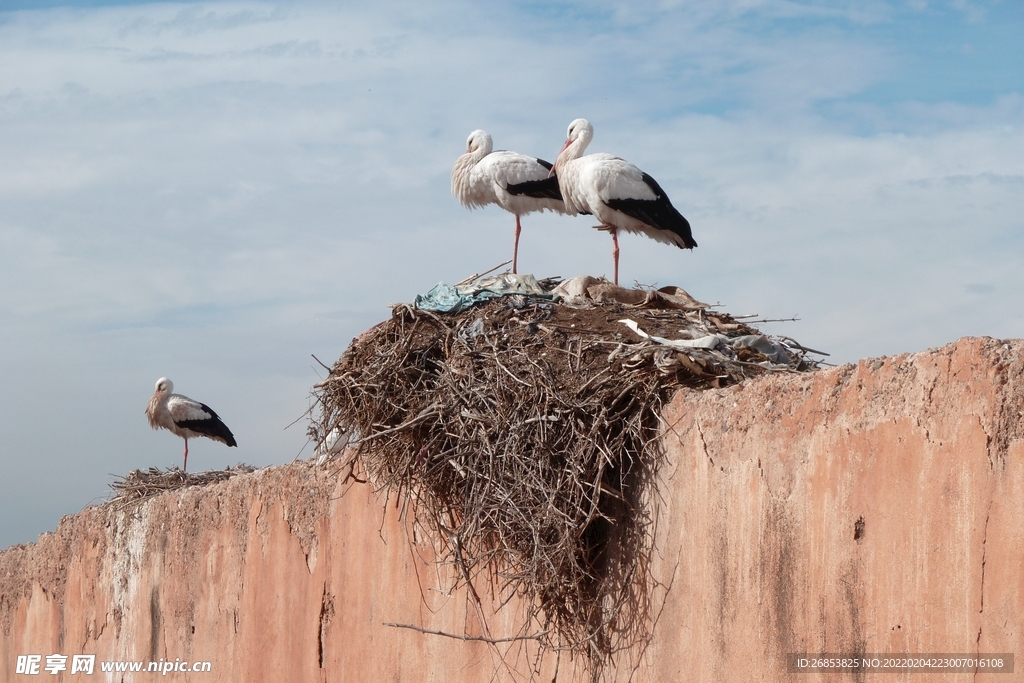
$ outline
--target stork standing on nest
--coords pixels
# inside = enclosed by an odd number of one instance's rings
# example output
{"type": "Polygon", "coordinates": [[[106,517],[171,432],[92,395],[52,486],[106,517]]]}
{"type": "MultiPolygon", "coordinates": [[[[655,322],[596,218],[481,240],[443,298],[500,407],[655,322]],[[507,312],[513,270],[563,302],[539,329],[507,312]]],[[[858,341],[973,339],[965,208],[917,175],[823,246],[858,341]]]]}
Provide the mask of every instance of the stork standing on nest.
{"type": "Polygon", "coordinates": [[[231,432],[214,411],[206,405],[185,396],[173,393],[173,383],[168,378],[160,378],[156,384],[156,389],[145,412],[153,429],[164,428],[183,438],[185,443],[183,471],[187,471],[188,439],[203,436],[223,443],[234,448],[237,444],[231,432]]]}
{"type": "Polygon", "coordinates": [[[546,209],[566,213],[557,179],[549,176],[553,165],[544,160],[510,151],[493,151],[492,137],[483,130],[475,130],[467,138],[467,152],[457,159],[452,171],[452,194],[465,206],[471,209],[496,204],[516,216],[514,248],[511,273],[517,273],[518,244],[521,231],[520,215],[546,209]]]}
{"type": "Polygon", "coordinates": [[[593,127],[586,119],[576,119],[570,124],[566,141],[550,173],[557,177],[566,213],[572,215],[591,213],[602,223],[595,228],[610,232],[613,240],[614,282],[618,285],[618,229],[643,234],[657,241],[688,249],[696,247],[689,222],[676,210],[663,190],[653,178],[629,162],[609,154],[599,153],[582,156],[593,137],[593,127]]]}

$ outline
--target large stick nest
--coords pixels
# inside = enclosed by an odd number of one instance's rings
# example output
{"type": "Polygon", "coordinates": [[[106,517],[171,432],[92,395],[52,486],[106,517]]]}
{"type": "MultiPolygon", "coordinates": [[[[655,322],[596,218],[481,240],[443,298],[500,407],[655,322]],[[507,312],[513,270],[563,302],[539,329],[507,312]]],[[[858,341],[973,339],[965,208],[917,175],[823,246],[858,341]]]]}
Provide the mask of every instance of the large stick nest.
{"type": "MultiPolygon", "coordinates": [[[[679,387],[718,387],[769,371],[785,371],[751,349],[729,355],[698,349],[682,352],[640,337],[618,320],[629,317],[652,336],[678,338],[681,326],[736,337],[759,333],[724,313],[709,313],[704,307],[652,309],[612,303],[571,306],[523,297],[505,297],[453,314],[439,314],[399,304],[390,318],[357,338],[318,386],[310,436],[316,444],[349,443],[347,465],[360,467],[375,487],[397,497],[418,526],[427,530],[474,598],[481,574],[504,598],[518,593],[530,608],[522,636],[538,640],[543,649],[582,655],[595,681],[616,653],[648,638],[650,577],[647,568],[652,546],[654,485],[662,458],[659,442],[661,407],[679,387]]],[[[797,344],[791,370],[812,368],[797,344]]]]}

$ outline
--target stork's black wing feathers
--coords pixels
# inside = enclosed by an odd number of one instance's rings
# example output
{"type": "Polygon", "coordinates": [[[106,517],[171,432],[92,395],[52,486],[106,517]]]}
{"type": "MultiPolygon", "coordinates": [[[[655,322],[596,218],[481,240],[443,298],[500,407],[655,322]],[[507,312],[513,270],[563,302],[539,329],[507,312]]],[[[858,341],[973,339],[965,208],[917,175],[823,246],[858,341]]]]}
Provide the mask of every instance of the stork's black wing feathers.
{"type": "MultiPolygon", "coordinates": [[[[522,195],[537,198],[555,199],[561,201],[563,198],[559,186],[557,176],[552,176],[539,180],[527,181],[515,184],[510,184],[505,188],[511,195],[522,195]]],[[[541,163],[550,169],[550,164],[541,160],[537,160],[541,163]]]]}
{"type": "Polygon", "coordinates": [[[234,436],[229,429],[214,411],[205,404],[200,404],[202,410],[210,415],[210,419],[192,419],[179,421],[175,421],[176,426],[186,428],[212,438],[222,439],[228,446],[235,447],[237,446],[234,436]]]}
{"type": "Polygon", "coordinates": [[[661,187],[649,174],[643,173],[642,178],[655,194],[656,198],[652,200],[628,199],[613,199],[604,201],[610,208],[619,211],[653,227],[663,230],[668,230],[680,236],[684,242],[685,248],[691,249],[698,246],[692,235],[690,224],[674,207],[661,187]]]}
{"type": "MultiPolygon", "coordinates": [[[[506,189],[511,195],[524,195],[537,198],[548,198],[563,201],[563,197],[558,184],[558,180],[556,174],[542,180],[528,181],[521,183],[508,185],[506,189]]],[[[553,168],[551,164],[541,159],[537,159],[538,163],[549,169],[553,168]]],[[[593,215],[588,211],[581,211],[579,215],[593,215]]]]}

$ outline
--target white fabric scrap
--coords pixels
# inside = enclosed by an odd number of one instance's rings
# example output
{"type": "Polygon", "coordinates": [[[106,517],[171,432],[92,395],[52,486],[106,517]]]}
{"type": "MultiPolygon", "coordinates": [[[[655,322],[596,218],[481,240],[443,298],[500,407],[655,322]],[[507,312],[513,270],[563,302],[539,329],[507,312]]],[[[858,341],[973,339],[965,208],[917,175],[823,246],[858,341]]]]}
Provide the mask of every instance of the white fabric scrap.
{"type": "Polygon", "coordinates": [[[626,325],[640,336],[656,343],[680,350],[698,348],[702,349],[713,350],[723,347],[733,351],[738,348],[748,348],[760,353],[768,359],[768,365],[781,365],[791,367],[797,365],[798,361],[786,346],[770,339],[763,335],[747,335],[731,338],[721,334],[708,334],[695,339],[684,339],[672,340],[647,334],[639,326],[634,320],[628,319],[618,321],[626,325]]]}
{"type": "Polygon", "coordinates": [[[650,335],[643,331],[635,321],[630,319],[624,319],[619,321],[627,326],[640,336],[656,343],[665,345],[682,350],[695,348],[708,349],[715,349],[722,345],[729,346],[729,339],[723,335],[719,334],[709,334],[696,339],[684,340],[671,340],[666,338],[650,335]]]}
{"type": "Polygon", "coordinates": [[[760,353],[769,359],[772,363],[786,365],[796,365],[797,363],[790,351],[782,344],[771,340],[763,335],[746,335],[730,339],[733,348],[748,348],[760,353]]]}

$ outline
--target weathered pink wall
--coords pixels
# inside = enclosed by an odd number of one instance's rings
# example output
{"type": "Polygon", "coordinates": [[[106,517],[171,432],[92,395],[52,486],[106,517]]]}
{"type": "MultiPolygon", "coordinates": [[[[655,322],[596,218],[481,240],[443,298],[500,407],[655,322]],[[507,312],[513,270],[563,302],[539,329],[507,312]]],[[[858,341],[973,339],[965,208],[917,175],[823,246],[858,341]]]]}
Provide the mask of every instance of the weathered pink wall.
{"type": "MultiPolygon", "coordinates": [[[[660,575],[671,576],[670,565],[679,564],[650,653],[651,680],[786,680],[784,657],[789,652],[945,653],[1012,652],[1024,656],[1024,343],[965,338],[950,346],[918,354],[864,361],[811,376],[778,377],[714,392],[681,394],[666,413],[673,464],[666,473],[658,544],[663,550],[660,575]],[[862,517],[864,533],[855,541],[855,524],[862,517]]],[[[970,680],[1024,680],[1024,661],[1017,662],[1015,675],[987,674],[970,680]]],[[[923,675],[872,674],[879,681],[921,680],[923,675]]],[[[926,674],[928,681],[967,680],[967,674],[926,674]]],[[[816,675],[788,675],[789,680],[812,681],[816,675]]],[[[853,680],[849,673],[831,680],[853,680]]]]}
{"type": "MultiPolygon", "coordinates": [[[[435,589],[449,582],[422,559],[430,550],[412,547],[393,505],[385,509],[367,486],[357,485],[343,497],[337,474],[305,462],[239,476],[224,484],[164,494],[129,512],[95,506],[62,521],[56,533],[44,535],[36,546],[9,548],[0,559],[0,580],[11,607],[4,606],[0,661],[0,681],[31,680],[14,674],[18,654],[97,654],[97,660],[164,660],[210,661],[212,673],[168,673],[174,680],[238,682],[452,680],[452,670],[469,680],[488,680],[495,665],[488,647],[382,626],[383,622],[408,623],[454,633],[479,632],[462,596],[447,597],[435,589]],[[18,596],[20,582],[31,594],[18,596]]],[[[510,627],[504,614],[489,619],[493,630],[510,627]]],[[[55,677],[43,672],[47,680],[98,680],[85,675],[55,677]]],[[[123,680],[152,680],[153,673],[141,673],[123,680]]]]}
{"type": "MultiPolygon", "coordinates": [[[[809,374],[769,377],[725,390],[680,393],[666,412],[668,462],[662,473],[654,576],[671,588],[654,590],[657,625],[633,681],[852,680],[852,675],[786,674],[786,652],[1024,652],[1024,342],[966,339],[941,349],[809,374]],[[863,517],[863,534],[855,541],[855,523],[863,517]]],[[[477,617],[462,595],[443,594],[451,579],[424,562],[430,553],[413,547],[393,505],[386,507],[362,484],[343,495],[335,472],[300,463],[240,476],[218,486],[167,493],[129,511],[95,506],[62,521],[56,532],[0,553],[0,681],[34,680],[14,673],[17,654],[96,654],[98,659],[211,661],[213,673],[167,674],[176,681],[502,681],[530,671],[528,654],[515,647],[507,670],[487,646],[382,626],[394,621],[457,633],[481,633],[477,617]]],[[[493,637],[516,632],[516,605],[486,616],[493,637]]],[[[574,680],[574,663],[562,660],[557,681],[574,680]]],[[[52,676],[44,672],[39,680],[104,680],[104,676],[52,676]]],[[[920,680],[920,676],[876,674],[865,679],[889,681],[920,680]]],[[[968,680],[965,674],[928,674],[928,682],[968,680]]],[[[154,674],[110,676],[107,680],[154,681],[154,674]]],[[[979,675],[971,680],[1014,681],[1017,675],[979,675]]],[[[537,680],[551,681],[554,661],[548,658],[537,680]]]]}

